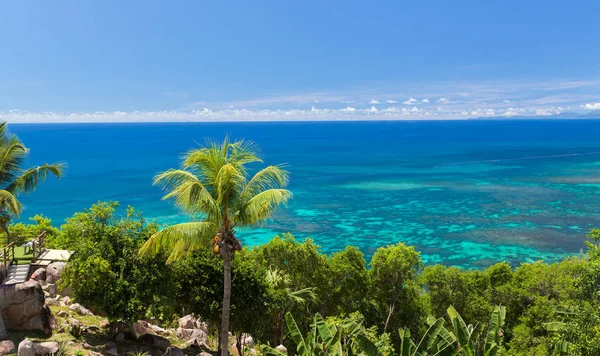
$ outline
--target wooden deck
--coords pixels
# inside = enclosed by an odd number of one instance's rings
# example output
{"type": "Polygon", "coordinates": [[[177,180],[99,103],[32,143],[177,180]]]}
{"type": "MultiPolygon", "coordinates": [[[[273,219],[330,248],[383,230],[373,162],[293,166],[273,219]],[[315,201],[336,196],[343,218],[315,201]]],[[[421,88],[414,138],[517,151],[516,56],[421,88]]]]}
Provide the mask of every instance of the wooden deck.
{"type": "Polygon", "coordinates": [[[40,264],[39,262],[47,261],[52,262],[62,261],[66,262],[70,257],[73,253],[72,251],[51,249],[46,249],[35,259],[34,264],[40,264]]]}

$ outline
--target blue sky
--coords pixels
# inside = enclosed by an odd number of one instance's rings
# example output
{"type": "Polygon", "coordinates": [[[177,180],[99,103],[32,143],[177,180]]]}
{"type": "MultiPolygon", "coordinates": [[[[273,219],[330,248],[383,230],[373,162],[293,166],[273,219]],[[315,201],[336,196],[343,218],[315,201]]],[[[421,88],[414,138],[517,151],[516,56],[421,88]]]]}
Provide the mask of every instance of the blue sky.
{"type": "Polygon", "coordinates": [[[326,1],[132,1],[3,1],[0,6],[0,119],[16,121],[304,120],[353,119],[438,119],[480,116],[545,115],[559,112],[600,110],[600,1],[592,1],[326,1]]]}

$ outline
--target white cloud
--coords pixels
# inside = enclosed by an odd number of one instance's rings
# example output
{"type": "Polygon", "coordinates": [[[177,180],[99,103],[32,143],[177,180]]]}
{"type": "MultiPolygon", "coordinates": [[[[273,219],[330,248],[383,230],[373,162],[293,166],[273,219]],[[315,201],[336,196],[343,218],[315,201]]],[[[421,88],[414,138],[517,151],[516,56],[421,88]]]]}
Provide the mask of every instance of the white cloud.
{"type": "Polygon", "coordinates": [[[422,102],[425,103],[429,103],[430,102],[429,99],[423,99],[422,102]]]}
{"type": "Polygon", "coordinates": [[[584,105],[581,106],[585,109],[592,110],[600,110],[600,102],[595,102],[597,103],[587,103],[584,105]]]}
{"type": "Polygon", "coordinates": [[[417,99],[410,97],[412,98],[410,98],[403,102],[403,104],[408,105],[414,104],[418,102],[418,100],[415,100],[417,99]]]}
{"type": "Polygon", "coordinates": [[[355,112],[356,110],[356,108],[352,107],[347,107],[343,109],[340,110],[342,111],[351,112],[355,112]]]}
{"type": "Polygon", "coordinates": [[[374,99],[373,99],[369,101],[369,104],[381,104],[380,102],[374,99]]]}
{"type": "Polygon", "coordinates": [[[376,107],[374,106],[372,106],[370,110],[370,112],[377,112],[378,111],[376,107]]]}
{"type": "Polygon", "coordinates": [[[443,97],[439,99],[438,98],[437,103],[444,104],[449,102],[449,99],[443,97]]]}
{"type": "Polygon", "coordinates": [[[503,103],[510,103],[510,100],[503,100],[503,103]]]}
{"type": "Polygon", "coordinates": [[[395,100],[394,100],[386,100],[386,103],[391,104],[395,104],[399,102],[395,100]]]}

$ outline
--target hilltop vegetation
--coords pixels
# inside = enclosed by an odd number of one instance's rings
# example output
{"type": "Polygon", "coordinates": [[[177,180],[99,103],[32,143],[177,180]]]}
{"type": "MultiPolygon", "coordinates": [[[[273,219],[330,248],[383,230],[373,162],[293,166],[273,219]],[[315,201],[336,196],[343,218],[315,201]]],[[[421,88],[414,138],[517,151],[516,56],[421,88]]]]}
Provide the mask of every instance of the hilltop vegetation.
{"type": "MultiPolygon", "coordinates": [[[[600,351],[600,303],[598,298],[600,287],[600,251],[594,243],[588,243],[588,252],[550,265],[543,262],[527,263],[514,267],[501,262],[484,270],[466,270],[438,265],[423,267],[420,254],[411,247],[399,244],[379,248],[368,263],[358,248],[349,246],[344,250],[326,256],[312,240],[298,241],[290,234],[284,234],[261,246],[243,249],[232,260],[231,330],[236,337],[249,332],[258,343],[275,346],[281,343],[295,351],[296,345],[287,328],[285,314],[290,312],[302,333],[307,333],[317,313],[330,322],[350,319],[361,322],[369,337],[384,354],[400,354],[402,342],[400,330],[409,330],[412,338],[417,343],[429,328],[428,317],[442,318],[445,328],[453,330],[447,311],[451,305],[467,324],[473,324],[478,334],[488,329],[490,317],[499,304],[506,310],[499,355],[553,355],[555,347],[568,345],[568,354],[597,355],[600,351]]],[[[218,336],[223,287],[222,264],[218,257],[208,251],[199,250],[167,265],[167,254],[148,257],[138,256],[137,250],[158,228],[130,207],[122,217],[117,214],[117,203],[99,203],[69,219],[48,242],[56,246],[77,251],[65,270],[65,285],[72,289],[76,300],[113,321],[155,320],[168,326],[179,316],[195,311],[207,322],[214,337],[218,336]]],[[[600,230],[595,230],[589,235],[594,241],[600,237],[600,230]]]]}

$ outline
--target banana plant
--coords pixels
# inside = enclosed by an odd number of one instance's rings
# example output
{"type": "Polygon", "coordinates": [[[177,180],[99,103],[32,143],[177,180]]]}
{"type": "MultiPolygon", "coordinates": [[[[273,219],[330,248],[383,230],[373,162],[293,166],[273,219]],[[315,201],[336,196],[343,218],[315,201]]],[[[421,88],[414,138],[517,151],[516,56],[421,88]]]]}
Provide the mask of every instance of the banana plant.
{"type": "MultiPolygon", "coordinates": [[[[366,356],[378,356],[379,352],[376,345],[370,341],[360,323],[349,320],[337,326],[332,323],[327,323],[319,313],[316,314],[311,329],[308,334],[304,337],[290,312],[286,313],[286,323],[290,334],[296,346],[296,354],[299,356],[323,356],[327,355],[338,356],[353,356],[355,349],[359,350],[360,354],[366,356]]],[[[270,347],[265,347],[265,355],[280,356],[284,354],[270,347]]]]}
{"type": "Polygon", "coordinates": [[[448,356],[455,355],[454,348],[451,346],[455,345],[457,340],[455,336],[445,328],[443,319],[436,319],[430,316],[427,320],[429,327],[417,345],[411,339],[409,329],[399,329],[399,334],[401,341],[399,356],[448,356]]]}
{"type": "Polygon", "coordinates": [[[493,311],[489,321],[486,334],[483,345],[478,345],[478,341],[480,333],[476,332],[477,328],[470,324],[468,326],[452,305],[447,310],[451,321],[453,334],[457,337],[458,342],[455,348],[456,355],[465,356],[496,356],[500,348],[503,337],[503,333],[502,328],[505,322],[506,308],[503,306],[496,306],[493,311]]]}

